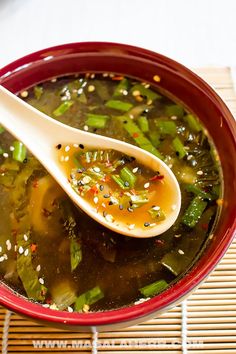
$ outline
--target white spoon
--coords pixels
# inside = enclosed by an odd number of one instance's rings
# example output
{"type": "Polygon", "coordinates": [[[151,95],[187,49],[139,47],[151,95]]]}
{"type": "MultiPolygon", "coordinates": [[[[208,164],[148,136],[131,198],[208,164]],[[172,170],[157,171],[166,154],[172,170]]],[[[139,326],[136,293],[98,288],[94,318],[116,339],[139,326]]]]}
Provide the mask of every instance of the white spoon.
{"type": "MultiPolygon", "coordinates": [[[[31,106],[0,85],[0,124],[24,144],[49,172],[73,201],[77,205],[92,218],[104,226],[114,231],[128,236],[144,238],[151,237],[161,234],[170,228],[173,224],[178,216],[181,204],[181,195],[178,183],[173,173],[164,162],[148,152],[130,144],[113,139],[79,130],[63,124],[49,117],[31,106]],[[96,212],[90,204],[73,190],[62,167],[59,162],[58,153],[55,148],[59,143],[65,145],[77,143],[82,144],[87,148],[104,149],[113,149],[135,158],[140,163],[155,171],[158,171],[165,176],[165,181],[169,183],[172,187],[171,205],[173,206],[164,220],[156,224],[156,226],[148,228],[134,227],[134,229],[127,228],[127,223],[120,222],[118,227],[116,222],[112,223],[107,221],[102,214],[96,212]]],[[[131,224],[135,224],[135,220],[126,220],[131,224]]]]}

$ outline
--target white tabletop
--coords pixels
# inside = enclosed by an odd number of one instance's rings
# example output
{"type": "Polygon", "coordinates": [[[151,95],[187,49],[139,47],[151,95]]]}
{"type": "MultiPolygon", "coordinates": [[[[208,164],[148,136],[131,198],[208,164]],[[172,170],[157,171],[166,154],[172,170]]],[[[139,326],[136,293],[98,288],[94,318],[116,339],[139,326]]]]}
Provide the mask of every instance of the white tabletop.
{"type": "Polygon", "coordinates": [[[190,67],[215,65],[216,66],[236,66],[236,0],[0,0],[0,67],[30,52],[54,45],[74,41],[108,41],[121,42],[139,46],[156,51],[171,57],[190,67]]]}

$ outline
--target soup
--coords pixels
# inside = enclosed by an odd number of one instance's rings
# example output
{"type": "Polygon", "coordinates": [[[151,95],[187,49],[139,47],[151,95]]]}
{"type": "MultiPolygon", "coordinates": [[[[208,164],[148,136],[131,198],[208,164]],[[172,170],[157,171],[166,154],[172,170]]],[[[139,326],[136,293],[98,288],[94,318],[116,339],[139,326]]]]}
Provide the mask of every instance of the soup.
{"type": "MultiPolygon", "coordinates": [[[[126,306],[144,301],[168,288],[182,276],[192,265],[203,249],[214,226],[221,203],[220,195],[221,187],[219,162],[215,149],[204,128],[195,116],[179,103],[173,101],[167,95],[152,88],[149,84],[114,74],[83,74],[50,80],[21,93],[21,97],[38,109],[58,120],[71,126],[101,135],[113,137],[137,145],[164,160],[175,174],[181,187],[182,201],[181,211],[175,224],[166,232],[159,236],[148,239],[135,239],[114,233],[106,229],[91,219],[74,205],[36,159],[27,152],[23,144],[17,141],[1,127],[0,144],[0,205],[2,216],[0,223],[0,279],[21,294],[49,308],[70,311],[102,311],[126,306]]],[[[164,217],[162,210],[150,205],[154,218],[164,217]]],[[[126,207],[133,225],[137,220],[126,207]]],[[[134,174],[133,170],[138,166],[126,166],[134,174]]],[[[94,157],[95,150],[89,155],[94,157]]],[[[109,209],[115,205],[106,205],[109,209]]],[[[145,193],[140,198],[145,200],[145,193]]],[[[120,169],[116,176],[120,177],[120,169]]]]}
{"type": "Polygon", "coordinates": [[[154,227],[160,223],[176,209],[176,195],[174,188],[171,184],[160,171],[154,171],[138,162],[134,157],[125,155],[115,150],[99,150],[85,151],[84,146],[80,147],[79,144],[61,146],[60,143],[57,147],[59,150],[59,161],[67,176],[72,187],[80,196],[86,200],[95,212],[101,214],[108,223],[115,223],[118,227],[122,222],[128,230],[132,230],[137,227],[142,229],[154,227]]]}

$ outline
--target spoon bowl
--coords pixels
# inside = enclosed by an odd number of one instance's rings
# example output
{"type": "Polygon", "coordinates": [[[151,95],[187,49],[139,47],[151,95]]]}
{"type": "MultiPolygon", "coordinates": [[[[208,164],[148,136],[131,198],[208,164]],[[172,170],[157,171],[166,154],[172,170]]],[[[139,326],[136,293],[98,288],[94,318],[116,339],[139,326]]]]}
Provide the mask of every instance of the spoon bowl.
{"type": "Polygon", "coordinates": [[[4,127],[25,145],[42,164],[69,196],[73,201],[79,207],[92,218],[104,226],[116,232],[127,236],[144,238],[156,236],[165,232],[171,227],[177,218],[180,210],[181,202],[181,194],[179,185],[173,173],[167,165],[160,159],[148,152],[130,144],[114,139],[82,131],[63,124],[49,117],[31,106],[13,94],[2,86],[0,86],[0,124],[4,127]],[[172,192],[171,199],[171,209],[164,220],[157,223],[154,227],[145,229],[137,226],[132,229],[128,228],[126,223],[122,222],[109,222],[99,213],[84,199],[74,191],[59,161],[56,146],[59,144],[65,145],[77,143],[84,148],[105,150],[110,149],[118,151],[126,155],[134,157],[138,162],[154,171],[158,171],[165,176],[165,180],[171,187],[172,192]]]}

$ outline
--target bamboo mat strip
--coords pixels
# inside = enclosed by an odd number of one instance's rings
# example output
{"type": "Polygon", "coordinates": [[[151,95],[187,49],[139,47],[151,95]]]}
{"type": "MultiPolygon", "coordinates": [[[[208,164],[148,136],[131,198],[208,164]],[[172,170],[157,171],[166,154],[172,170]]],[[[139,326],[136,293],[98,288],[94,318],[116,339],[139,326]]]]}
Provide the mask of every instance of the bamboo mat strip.
{"type": "MultiPolygon", "coordinates": [[[[53,353],[66,353],[70,352],[79,353],[106,354],[138,354],[145,353],[152,354],[156,353],[161,354],[236,354],[236,239],[232,244],[227,253],[211,276],[205,281],[199,289],[180,305],[154,319],[138,325],[113,332],[107,332],[98,334],[71,332],[43,326],[25,319],[0,307],[0,335],[1,339],[0,348],[3,354],[21,353],[28,354],[42,353],[46,354],[53,353]]],[[[233,86],[230,68],[201,68],[194,71],[206,80],[219,94],[229,107],[236,117],[236,97],[233,86]]],[[[236,79],[236,71],[232,71],[234,74],[236,79]]]]}

